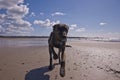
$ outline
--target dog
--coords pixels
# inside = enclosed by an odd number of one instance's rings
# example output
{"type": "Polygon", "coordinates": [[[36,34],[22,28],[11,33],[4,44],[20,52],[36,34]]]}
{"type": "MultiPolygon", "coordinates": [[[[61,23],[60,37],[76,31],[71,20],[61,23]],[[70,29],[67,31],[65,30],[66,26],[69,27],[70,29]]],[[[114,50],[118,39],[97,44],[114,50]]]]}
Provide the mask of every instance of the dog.
{"type": "Polygon", "coordinates": [[[48,40],[49,48],[50,59],[49,70],[52,70],[53,69],[52,64],[52,55],[54,59],[58,59],[59,57],[60,71],[60,76],[63,77],[65,76],[65,55],[64,51],[65,53],[65,48],[67,40],[67,36],[69,28],[66,24],[55,24],[53,27],[53,31],[52,31],[48,40]],[[58,48],[58,56],[56,53],[54,49],[55,48],[53,47],[58,48]]]}

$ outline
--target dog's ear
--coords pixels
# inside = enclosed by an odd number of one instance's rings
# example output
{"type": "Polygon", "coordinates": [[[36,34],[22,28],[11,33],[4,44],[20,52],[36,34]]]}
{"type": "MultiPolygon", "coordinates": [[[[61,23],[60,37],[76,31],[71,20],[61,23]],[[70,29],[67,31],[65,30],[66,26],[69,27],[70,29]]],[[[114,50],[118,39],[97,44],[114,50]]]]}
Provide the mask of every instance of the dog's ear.
{"type": "Polygon", "coordinates": [[[53,31],[56,31],[58,26],[57,24],[53,26],[53,31]]]}
{"type": "Polygon", "coordinates": [[[65,25],[66,29],[69,30],[69,29],[68,25],[65,25]]]}
{"type": "Polygon", "coordinates": [[[66,28],[67,32],[69,30],[69,26],[65,24],[63,24],[64,28],[66,28]]]}

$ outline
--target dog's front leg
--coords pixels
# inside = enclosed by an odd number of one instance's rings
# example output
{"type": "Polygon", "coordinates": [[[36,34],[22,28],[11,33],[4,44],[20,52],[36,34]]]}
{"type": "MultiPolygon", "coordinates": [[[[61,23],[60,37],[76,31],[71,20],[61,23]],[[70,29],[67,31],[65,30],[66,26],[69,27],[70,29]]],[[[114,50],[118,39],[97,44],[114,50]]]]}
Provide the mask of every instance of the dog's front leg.
{"type": "Polygon", "coordinates": [[[58,56],[55,51],[53,47],[50,49],[52,49],[53,57],[55,60],[58,59],[58,56]]]}
{"type": "Polygon", "coordinates": [[[52,50],[50,45],[49,47],[49,51],[50,59],[49,70],[50,70],[54,69],[52,67],[52,50]]]}
{"type": "Polygon", "coordinates": [[[60,56],[61,50],[61,48],[59,48],[58,56],[59,58],[59,65],[61,62],[60,56]]]}
{"type": "Polygon", "coordinates": [[[64,77],[65,75],[65,55],[64,50],[65,52],[65,47],[62,48],[61,58],[61,62],[60,73],[61,77],[64,77]]]}
{"type": "Polygon", "coordinates": [[[64,50],[65,52],[65,47],[63,47],[62,50],[61,58],[61,62],[64,62],[65,61],[65,57],[64,50]]]}

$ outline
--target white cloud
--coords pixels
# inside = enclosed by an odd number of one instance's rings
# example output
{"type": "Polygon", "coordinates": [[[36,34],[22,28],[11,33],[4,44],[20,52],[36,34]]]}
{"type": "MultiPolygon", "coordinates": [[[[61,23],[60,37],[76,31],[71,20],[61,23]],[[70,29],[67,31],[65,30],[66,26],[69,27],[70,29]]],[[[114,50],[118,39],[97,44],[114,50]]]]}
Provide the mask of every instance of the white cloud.
{"type": "Polygon", "coordinates": [[[85,32],[86,29],[84,28],[80,28],[76,29],[76,32],[85,32]]]}
{"type": "Polygon", "coordinates": [[[77,24],[73,24],[71,25],[70,26],[70,30],[75,30],[73,29],[77,28],[77,24]]]}
{"type": "Polygon", "coordinates": [[[30,16],[32,17],[36,16],[34,12],[31,12],[30,16]]]}
{"type": "Polygon", "coordinates": [[[25,1],[23,0],[0,0],[0,9],[8,9],[15,6],[16,5],[20,3],[23,3],[25,1]]]}
{"type": "Polygon", "coordinates": [[[108,23],[102,22],[98,24],[101,26],[103,26],[107,24],[108,23]]]}
{"type": "Polygon", "coordinates": [[[42,12],[40,12],[40,15],[44,15],[44,13],[42,12]]]}
{"type": "Polygon", "coordinates": [[[13,17],[11,17],[7,15],[3,15],[1,16],[0,14],[1,18],[0,16],[1,22],[0,20],[1,27],[5,29],[4,32],[5,33],[9,33],[7,32],[11,33],[15,33],[21,31],[25,32],[26,31],[31,31],[35,30],[31,27],[31,23],[29,23],[29,22],[22,19],[18,17],[19,18],[13,17]]]}
{"type": "Polygon", "coordinates": [[[0,24],[0,33],[4,33],[4,29],[0,24]]]}
{"type": "Polygon", "coordinates": [[[4,14],[0,14],[0,25],[1,25],[0,29],[0,33],[6,33],[4,34],[11,33],[19,34],[22,33],[26,33],[30,32],[34,30],[33,27],[30,26],[33,25],[29,22],[22,19],[26,16],[25,15],[29,13],[29,7],[28,9],[27,5],[22,4],[24,3],[24,0],[0,0],[0,10],[3,9],[7,10],[6,11],[6,13],[4,14]]]}
{"type": "Polygon", "coordinates": [[[61,16],[65,15],[65,13],[59,12],[55,12],[50,15],[55,16],[61,16]]]}
{"type": "Polygon", "coordinates": [[[6,9],[6,12],[8,15],[15,16],[19,17],[18,16],[20,17],[24,17],[27,13],[28,15],[29,9],[26,5],[23,5],[24,1],[25,0],[0,0],[0,9],[6,9]],[[19,4],[19,5],[18,6],[18,4],[19,4]]]}
{"type": "Polygon", "coordinates": [[[16,16],[19,17],[23,17],[27,14],[29,13],[29,7],[28,9],[26,5],[24,5],[20,4],[22,5],[17,6],[19,5],[16,5],[12,7],[7,10],[8,15],[16,16]]]}
{"type": "Polygon", "coordinates": [[[51,21],[48,19],[44,20],[46,21],[40,20],[36,20],[35,19],[34,24],[36,24],[43,27],[49,27],[55,25],[53,24],[57,24],[61,22],[59,21],[51,21]]]}

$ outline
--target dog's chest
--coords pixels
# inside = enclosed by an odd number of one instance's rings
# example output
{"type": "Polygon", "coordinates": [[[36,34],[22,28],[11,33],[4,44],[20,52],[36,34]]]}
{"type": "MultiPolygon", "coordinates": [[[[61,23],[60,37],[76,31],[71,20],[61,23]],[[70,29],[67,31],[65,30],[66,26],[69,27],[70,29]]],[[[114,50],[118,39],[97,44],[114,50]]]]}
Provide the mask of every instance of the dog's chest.
{"type": "Polygon", "coordinates": [[[63,45],[63,42],[61,41],[53,41],[53,43],[55,47],[59,47],[63,45]]]}

